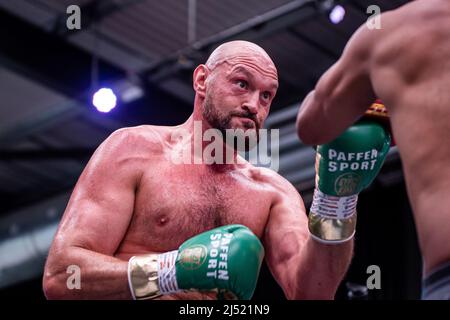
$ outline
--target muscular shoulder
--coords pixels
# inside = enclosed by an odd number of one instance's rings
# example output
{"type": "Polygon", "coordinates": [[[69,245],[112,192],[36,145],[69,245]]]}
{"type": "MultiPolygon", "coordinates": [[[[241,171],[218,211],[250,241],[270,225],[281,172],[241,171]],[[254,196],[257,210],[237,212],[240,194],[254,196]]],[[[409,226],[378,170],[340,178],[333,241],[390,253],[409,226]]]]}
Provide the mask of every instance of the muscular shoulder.
{"type": "Polygon", "coordinates": [[[253,179],[258,182],[263,183],[269,186],[274,192],[275,196],[274,201],[280,200],[281,198],[286,199],[291,199],[295,201],[301,199],[300,195],[296,188],[285,178],[276,172],[268,168],[260,167],[251,167],[250,171],[253,179]]]}
{"type": "Polygon", "coordinates": [[[150,160],[162,152],[163,139],[164,135],[164,128],[152,126],[140,126],[132,127],[122,128],[113,132],[110,136],[105,139],[92,156],[84,171],[84,176],[89,177],[98,181],[106,177],[110,177],[112,173],[119,179],[123,179],[139,177],[150,160]]]}
{"type": "MultiPolygon", "coordinates": [[[[373,53],[382,53],[387,51],[396,56],[409,52],[413,45],[424,43],[428,40],[432,33],[442,31],[441,22],[437,20],[441,18],[448,20],[450,9],[450,5],[448,1],[438,0],[429,0],[425,1],[413,1],[394,10],[384,12],[377,18],[379,23],[378,27],[371,29],[367,27],[363,28],[363,26],[359,29],[363,29],[362,33],[373,42],[373,53]]],[[[446,36],[449,35],[445,32],[446,36]]]]}
{"type": "Polygon", "coordinates": [[[102,151],[113,154],[117,156],[121,154],[128,157],[144,157],[157,154],[162,151],[167,134],[167,129],[168,128],[148,125],[144,125],[140,126],[122,128],[115,131],[102,143],[101,147],[102,151]]]}
{"type": "Polygon", "coordinates": [[[448,20],[450,9],[449,1],[441,0],[429,0],[427,1],[413,1],[394,10],[383,12],[379,15],[372,16],[359,27],[349,40],[343,52],[343,57],[350,62],[355,69],[355,66],[369,64],[380,55],[384,57],[389,56],[389,59],[401,57],[399,50],[406,48],[410,49],[412,44],[419,44],[428,39],[420,36],[425,32],[429,35],[431,29],[442,32],[442,28],[437,27],[436,20],[440,17],[448,20]]]}
{"type": "MultiPolygon", "coordinates": [[[[380,14],[372,16],[359,27],[352,35],[344,48],[343,57],[344,59],[352,64],[352,68],[362,65],[368,66],[387,41],[387,40],[395,38],[398,33],[399,28],[404,25],[403,20],[407,14],[405,10],[411,11],[404,6],[399,9],[384,12],[380,14]]],[[[392,48],[392,45],[388,45],[387,48],[392,48]]]]}

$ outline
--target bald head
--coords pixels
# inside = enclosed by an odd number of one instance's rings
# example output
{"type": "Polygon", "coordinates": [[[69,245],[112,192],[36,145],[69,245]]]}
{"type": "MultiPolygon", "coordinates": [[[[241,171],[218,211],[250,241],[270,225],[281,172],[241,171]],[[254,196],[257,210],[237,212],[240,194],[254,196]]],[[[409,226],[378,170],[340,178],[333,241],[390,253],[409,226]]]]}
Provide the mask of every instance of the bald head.
{"type": "Polygon", "coordinates": [[[206,63],[207,69],[213,70],[220,65],[226,63],[232,65],[239,63],[245,63],[255,64],[259,66],[263,69],[265,74],[274,78],[278,79],[276,67],[272,60],[265,50],[259,46],[251,42],[239,40],[224,43],[215,49],[211,54],[206,63]]]}

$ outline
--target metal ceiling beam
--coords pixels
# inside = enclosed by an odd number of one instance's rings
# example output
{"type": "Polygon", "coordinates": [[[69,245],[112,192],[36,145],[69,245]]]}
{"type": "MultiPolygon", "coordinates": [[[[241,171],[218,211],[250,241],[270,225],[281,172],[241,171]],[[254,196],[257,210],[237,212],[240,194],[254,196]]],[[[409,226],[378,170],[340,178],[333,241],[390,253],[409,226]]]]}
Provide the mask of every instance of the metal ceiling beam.
{"type": "MultiPolygon", "coordinates": [[[[204,39],[199,40],[169,56],[153,63],[147,70],[143,72],[143,77],[155,81],[171,76],[172,74],[185,67],[183,63],[179,63],[180,58],[188,58],[181,61],[199,58],[199,52],[208,50],[213,46],[225,41],[237,38],[254,40],[262,38],[312,17],[317,13],[315,0],[295,0],[265,13],[249,19],[243,22],[204,39]]],[[[191,69],[191,64],[187,63],[187,67],[191,69]]]]}
{"type": "Polygon", "coordinates": [[[82,23],[81,22],[82,30],[67,30],[66,23],[68,15],[64,12],[57,18],[53,28],[52,32],[60,36],[66,36],[86,29],[100,22],[105,18],[128,7],[139,3],[146,0],[120,0],[110,1],[95,0],[88,2],[80,7],[82,23]]]}
{"type": "MultiPolygon", "coordinates": [[[[91,56],[80,49],[68,43],[55,35],[49,34],[39,28],[4,11],[0,10],[0,50],[0,62],[6,67],[33,80],[69,97],[77,99],[82,99],[90,88],[91,56]]],[[[99,66],[103,81],[111,81],[125,77],[125,72],[101,60],[99,66]]]]}
{"type": "Polygon", "coordinates": [[[288,31],[296,37],[297,37],[303,42],[323,53],[331,59],[333,60],[337,60],[338,59],[340,55],[336,52],[334,52],[325,47],[318,42],[312,39],[305,36],[293,28],[288,28],[288,31]]]}

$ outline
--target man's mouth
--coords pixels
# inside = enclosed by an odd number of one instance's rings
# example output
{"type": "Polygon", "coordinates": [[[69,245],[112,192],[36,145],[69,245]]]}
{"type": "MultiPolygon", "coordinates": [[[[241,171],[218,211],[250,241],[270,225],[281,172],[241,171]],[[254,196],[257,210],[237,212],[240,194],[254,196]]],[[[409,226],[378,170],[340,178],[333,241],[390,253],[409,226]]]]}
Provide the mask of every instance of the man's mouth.
{"type": "Polygon", "coordinates": [[[251,124],[252,126],[256,126],[256,122],[252,119],[248,117],[240,116],[235,116],[238,118],[244,123],[251,124]]]}

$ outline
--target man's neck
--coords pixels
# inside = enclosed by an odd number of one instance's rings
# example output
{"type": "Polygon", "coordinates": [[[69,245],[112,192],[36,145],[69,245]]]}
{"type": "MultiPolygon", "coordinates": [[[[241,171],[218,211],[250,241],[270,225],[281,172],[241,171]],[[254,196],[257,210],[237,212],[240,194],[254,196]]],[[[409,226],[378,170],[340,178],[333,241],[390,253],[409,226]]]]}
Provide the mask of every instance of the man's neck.
{"type": "Polygon", "coordinates": [[[220,130],[214,128],[200,116],[193,113],[189,118],[182,126],[190,135],[191,159],[196,158],[198,162],[205,164],[214,171],[221,172],[230,170],[234,170],[238,167],[244,166],[243,164],[238,162],[238,154],[234,147],[227,144],[220,130]],[[211,130],[210,133],[206,131],[211,130]]]}

